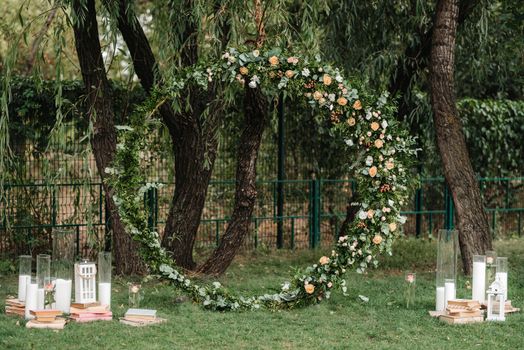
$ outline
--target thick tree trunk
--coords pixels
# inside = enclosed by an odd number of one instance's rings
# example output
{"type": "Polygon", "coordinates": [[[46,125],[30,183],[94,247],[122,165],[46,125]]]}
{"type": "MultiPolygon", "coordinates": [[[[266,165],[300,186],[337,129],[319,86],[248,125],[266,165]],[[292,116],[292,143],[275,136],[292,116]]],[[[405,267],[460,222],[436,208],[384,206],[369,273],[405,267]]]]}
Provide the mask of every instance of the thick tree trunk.
{"type": "MultiPolygon", "coordinates": [[[[218,116],[221,110],[218,106],[211,108],[204,127],[200,122],[200,116],[208,106],[215,98],[215,90],[212,86],[206,94],[192,88],[189,94],[191,110],[183,113],[175,113],[169,104],[164,104],[159,111],[170,133],[175,157],[175,188],[164,232],[162,244],[171,252],[177,264],[185,269],[193,269],[196,265],[193,258],[193,249],[205,201],[218,146],[216,134],[216,129],[218,125],[218,116]]],[[[156,61],[147,38],[136,17],[126,12],[126,1],[120,0],[117,15],[118,27],[123,36],[132,58],[135,71],[146,91],[150,92],[156,83],[162,83],[162,78],[156,61]]],[[[184,66],[189,66],[197,62],[197,55],[194,23],[188,20],[182,35],[187,41],[181,52],[181,61],[184,66]]],[[[106,0],[105,4],[110,9],[110,3],[106,0]]],[[[185,6],[193,6],[189,2],[185,6]]]]}
{"type": "MultiPolygon", "coordinates": [[[[75,40],[75,44],[89,105],[89,114],[94,126],[94,133],[91,142],[99,174],[103,180],[105,176],[105,168],[111,166],[116,148],[116,131],[114,127],[114,113],[111,101],[111,89],[108,82],[102,58],[97,26],[95,0],[87,0],[84,7],[79,0],[74,0],[71,7],[75,13],[73,25],[75,40]]],[[[112,242],[116,272],[120,274],[131,274],[143,272],[143,265],[137,253],[137,248],[130,235],[126,233],[113,200],[112,189],[104,183],[105,198],[111,217],[113,238],[112,242]]]]}
{"type": "Polygon", "coordinates": [[[239,143],[237,161],[235,200],[233,213],[226,230],[218,246],[209,258],[198,270],[203,273],[217,275],[226,271],[240,248],[245,237],[248,233],[257,194],[256,185],[256,163],[263,133],[267,119],[267,100],[259,88],[255,89],[249,88],[246,84],[244,103],[244,128],[239,143]]]}
{"type": "Polygon", "coordinates": [[[459,232],[459,242],[461,250],[464,272],[470,275],[472,268],[472,255],[483,253],[492,246],[487,216],[485,212],[478,184],[470,160],[456,107],[454,88],[454,76],[455,43],[458,15],[459,11],[458,0],[438,0],[432,41],[430,69],[431,98],[437,142],[443,165],[445,178],[451,190],[456,210],[459,232]]]}
{"type": "Polygon", "coordinates": [[[346,208],[346,215],[344,220],[340,228],[338,233],[338,237],[345,236],[348,232],[351,224],[354,220],[358,212],[360,206],[352,205],[352,203],[357,202],[358,202],[358,198],[357,194],[353,194],[346,208]]]}

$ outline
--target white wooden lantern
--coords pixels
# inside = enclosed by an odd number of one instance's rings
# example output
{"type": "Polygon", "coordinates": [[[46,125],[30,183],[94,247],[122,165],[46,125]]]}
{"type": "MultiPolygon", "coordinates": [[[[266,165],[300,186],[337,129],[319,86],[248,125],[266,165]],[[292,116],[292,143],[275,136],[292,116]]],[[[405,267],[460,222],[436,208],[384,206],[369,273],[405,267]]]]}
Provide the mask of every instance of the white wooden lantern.
{"type": "Polygon", "coordinates": [[[96,276],[97,272],[95,263],[85,260],[75,264],[74,268],[75,272],[75,303],[89,303],[97,301],[96,294],[96,276]]]}
{"type": "Polygon", "coordinates": [[[486,320],[491,321],[505,321],[505,299],[504,295],[505,293],[501,281],[497,278],[490,286],[486,292],[487,296],[487,316],[486,320]]]}

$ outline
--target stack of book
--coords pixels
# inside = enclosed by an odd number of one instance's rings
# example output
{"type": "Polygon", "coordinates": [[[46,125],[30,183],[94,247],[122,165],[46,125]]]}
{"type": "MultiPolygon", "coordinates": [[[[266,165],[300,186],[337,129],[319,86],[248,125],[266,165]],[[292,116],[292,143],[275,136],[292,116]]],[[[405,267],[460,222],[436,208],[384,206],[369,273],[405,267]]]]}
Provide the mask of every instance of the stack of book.
{"type": "MultiPolygon", "coordinates": [[[[507,300],[506,302],[505,300],[505,314],[517,312],[521,311],[520,310],[519,308],[516,308],[512,305],[511,300],[507,300]]],[[[499,306],[499,302],[497,301],[495,301],[493,307],[494,309],[498,310],[499,306]]]]}
{"type": "Polygon", "coordinates": [[[101,305],[98,303],[91,303],[87,304],[73,303],[70,308],[70,319],[75,322],[80,322],[80,323],[96,321],[112,321],[112,313],[107,305],[101,305]]]}
{"type": "Polygon", "coordinates": [[[447,306],[445,314],[440,316],[439,319],[444,322],[451,324],[459,324],[479,322],[483,322],[484,318],[481,309],[481,305],[478,301],[474,300],[460,299],[455,300],[449,300],[447,306]]]}
{"type": "Polygon", "coordinates": [[[120,318],[120,322],[127,325],[139,327],[154,324],[162,323],[166,321],[166,319],[160,318],[156,316],[156,310],[144,309],[132,309],[134,308],[128,310],[123,318],[120,318]]]}
{"type": "Polygon", "coordinates": [[[56,329],[63,329],[67,320],[57,317],[63,315],[62,311],[58,310],[50,309],[43,309],[41,310],[30,310],[31,315],[35,316],[35,319],[30,320],[26,324],[26,328],[33,328],[56,329]]]}
{"type": "Polygon", "coordinates": [[[19,299],[13,298],[7,298],[6,300],[5,313],[8,315],[15,315],[24,317],[25,313],[25,303],[18,300],[19,299]]]}

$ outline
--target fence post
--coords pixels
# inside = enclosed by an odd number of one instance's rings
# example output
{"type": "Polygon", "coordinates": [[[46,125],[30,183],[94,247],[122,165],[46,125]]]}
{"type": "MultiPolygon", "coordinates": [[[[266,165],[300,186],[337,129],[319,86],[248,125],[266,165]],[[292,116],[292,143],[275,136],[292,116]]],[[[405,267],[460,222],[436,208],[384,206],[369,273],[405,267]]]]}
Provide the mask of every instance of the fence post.
{"type": "Polygon", "coordinates": [[[310,248],[316,248],[319,241],[320,235],[319,231],[320,231],[320,196],[319,189],[320,191],[319,180],[313,178],[310,183],[310,244],[310,248]]]}
{"type": "Polygon", "coordinates": [[[155,188],[150,188],[147,193],[148,214],[148,226],[150,230],[154,230],[156,228],[155,215],[155,188]]]}
{"type": "Polygon", "coordinates": [[[422,216],[420,212],[421,212],[422,208],[422,190],[423,189],[419,188],[416,190],[415,197],[415,207],[416,215],[415,213],[416,223],[416,237],[420,237],[421,232],[422,216]]]}
{"type": "Polygon", "coordinates": [[[445,212],[446,210],[445,219],[445,229],[450,230],[454,229],[454,207],[452,195],[450,194],[450,190],[447,184],[447,182],[445,182],[445,212]]]}
{"type": "Polygon", "coordinates": [[[278,106],[278,168],[277,197],[277,248],[279,249],[283,248],[283,228],[284,194],[284,185],[283,181],[285,180],[285,135],[284,112],[284,98],[282,93],[279,97],[278,106]]]}

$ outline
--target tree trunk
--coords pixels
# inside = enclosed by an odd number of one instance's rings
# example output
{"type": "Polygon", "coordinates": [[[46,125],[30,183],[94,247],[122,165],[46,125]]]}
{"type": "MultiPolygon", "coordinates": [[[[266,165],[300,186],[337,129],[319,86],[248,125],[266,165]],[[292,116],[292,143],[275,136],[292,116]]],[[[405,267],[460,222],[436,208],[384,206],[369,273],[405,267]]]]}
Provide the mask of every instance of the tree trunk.
{"type": "Polygon", "coordinates": [[[354,193],[351,197],[348,204],[346,208],[346,215],[344,220],[340,228],[338,233],[338,237],[346,236],[348,232],[351,224],[354,220],[359,210],[359,206],[353,205],[351,204],[358,201],[358,197],[356,193],[354,193]]]}
{"type": "Polygon", "coordinates": [[[432,41],[430,68],[431,99],[437,142],[443,165],[445,178],[451,190],[456,210],[459,233],[459,242],[461,250],[464,272],[469,275],[472,270],[472,255],[484,253],[487,249],[491,249],[492,245],[487,216],[485,212],[478,184],[472,167],[457,111],[454,90],[454,77],[455,41],[459,9],[457,0],[439,0],[437,6],[432,41]]]}
{"type": "Polygon", "coordinates": [[[239,143],[237,161],[235,198],[233,214],[218,247],[204,264],[198,270],[203,273],[217,275],[226,271],[240,248],[245,237],[248,233],[257,194],[256,185],[256,163],[263,133],[267,119],[267,100],[259,88],[251,89],[246,84],[244,102],[244,128],[239,143]]]}
{"type": "MultiPolygon", "coordinates": [[[[89,106],[88,112],[94,126],[93,136],[91,142],[98,171],[103,181],[105,176],[105,168],[111,166],[116,150],[116,131],[114,125],[114,113],[111,101],[111,89],[108,82],[102,58],[97,26],[95,0],[87,0],[84,5],[78,0],[72,2],[73,16],[73,25],[76,49],[88,100],[89,106]]],[[[137,253],[137,248],[130,235],[126,233],[113,200],[113,190],[104,182],[105,201],[110,213],[113,237],[112,243],[116,273],[121,274],[135,274],[143,271],[143,265],[137,253]]]]}
{"type": "MultiPolygon", "coordinates": [[[[199,88],[190,89],[189,95],[191,108],[188,112],[175,113],[169,104],[164,104],[159,111],[170,133],[175,157],[175,189],[172,199],[169,213],[164,231],[162,243],[172,254],[178,266],[188,269],[194,269],[196,265],[193,258],[193,249],[205,201],[218,146],[216,132],[218,125],[218,120],[221,110],[215,102],[216,90],[213,85],[206,93],[199,92],[199,88]],[[200,123],[201,115],[210,103],[214,104],[206,118],[205,126],[200,123]]],[[[146,36],[136,17],[126,12],[126,1],[120,0],[117,16],[118,27],[131,54],[135,71],[146,91],[150,92],[156,83],[162,83],[162,78],[156,61],[146,36]]],[[[190,20],[186,20],[182,32],[178,34],[185,39],[185,44],[181,50],[181,62],[183,66],[189,66],[197,62],[196,25],[190,20]]],[[[184,6],[188,8],[193,5],[189,0],[184,6]]],[[[110,4],[105,0],[105,4],[110,9],[110,4]]],[[[182,106],[187,104],[182,102],[182,106]]]]}

